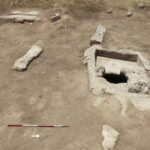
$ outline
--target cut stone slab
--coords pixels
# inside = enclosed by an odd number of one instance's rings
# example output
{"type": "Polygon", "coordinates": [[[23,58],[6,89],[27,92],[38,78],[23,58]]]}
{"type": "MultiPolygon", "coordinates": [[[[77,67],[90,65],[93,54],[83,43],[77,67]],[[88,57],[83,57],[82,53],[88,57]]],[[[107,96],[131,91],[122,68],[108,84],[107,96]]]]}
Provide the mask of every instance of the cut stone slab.
{"type": "Polygon", "coordinates": [[[107,125],[103,125],[102,130],[102,135],[104,139],[102,143],[103,149],[104,150],[113,150],[118,139],[119,135],[119,134],[116,130],[111,127],[107,125]]]}
{"type": "Polygon", "coordinates": [[[35,10],[31,11],[27,11],[15,10],[16,11],[11,11],[10,14],[13,15],[30,15],[35,16],[40,14],[40,12],[35,10]]]}
{"type": "Polygon", "coordinates": [[[97,44],[102,44],[104,36],[106,32],[106,27],[102,26],[103,25],[98,25],[95,33],[92,37],[90,43],[90,45],[97,44]]]}
{"type": "Polygon", "coordinates": [[[61,18],[60,14],[55,14],[55,15],[51,17],[51,21],[54,22],[60,20],[61,18]]]}
{"type": "Polygon", "coordinates": [[[40,17],[29,15],[23,15],[19,14],[21,15],[18,14],[16,15],[8,15],[0,16],[0,20],[9,21],[17,23],[32,22],[40,21],[42,19],[40,17]]]}
{"type": "Polygon", "coordinates": [[[26,70],[27,68],[27,67],[31,61],[40,55],[43,51],[44,50],[40,47],[35,45],[33,46],[32,47],[23,57],[22,57],[17,60],[14,64],[12,68],[13,70],[22,71],[26,70]]]}

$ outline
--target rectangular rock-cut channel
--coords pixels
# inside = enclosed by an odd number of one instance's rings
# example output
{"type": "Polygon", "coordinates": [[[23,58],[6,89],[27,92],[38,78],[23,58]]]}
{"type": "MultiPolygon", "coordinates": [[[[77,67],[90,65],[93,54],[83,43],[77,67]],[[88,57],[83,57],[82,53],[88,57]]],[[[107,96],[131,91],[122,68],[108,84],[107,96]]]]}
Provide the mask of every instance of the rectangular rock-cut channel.
{"type": "Polygon", "coordinates": [[[94,55],[98,56],[110,58],[115,59],[129,61],[137,62],[138,56],[137,54],[123,53],[122,53],[115,51],[101,50],[96,50],[96,54],[94,55]]]}
{"type": "Polygon", "coordinates": [[[106,73],[118,74],[119,75],[121,71],[123,71],[124,68],[132,69],[132,67],[136,67],[138,66],[137,62],[138,58],[138,55],[136,54],[125,53],[121,53],[116,51],[100,50],[96,50],[95,56],[96,62],[96,67],[104,66],[105,68],[106,73]]]}

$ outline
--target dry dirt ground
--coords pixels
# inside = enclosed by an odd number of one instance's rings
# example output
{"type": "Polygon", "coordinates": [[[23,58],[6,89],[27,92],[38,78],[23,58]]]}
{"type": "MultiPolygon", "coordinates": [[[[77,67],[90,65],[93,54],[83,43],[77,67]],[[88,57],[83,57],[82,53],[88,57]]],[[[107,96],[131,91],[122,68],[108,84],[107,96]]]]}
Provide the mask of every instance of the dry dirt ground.
{"type": "MultiPolygon", "coordinates": [[[[96,99],[91,93],[89,87],[87,68],[83,63],[83,55],[86,48],[88,47],[90,39],[99,23],[107,27],[107,34],[105,38],[103,47],[113,49],[130,48],[142,52],[149,60],[150,56],[150,12],[142,10],[135,12],[133,16],[128,19],[125,15],[126,11],[116,11],[112,14],[106,14],[105,12],[90,14],[73,14],[67,12],[68,16],[56,23],[52,23],[44,18],[42,22],[35,23],[32,25],[26,24],[0,23],[0,108],[0,150],[102,150],[102,140],[101,129],[103,124],[110,125],[120,133],[120,137],[117,143],[115,150],[150,150],[150,111],[140,111],[135,109],[132,104],[128,103],[128,108],[125,117],[121,113],[121,105],[115,95],[102,95],[96,99]],[[23,55],[32,45],[37,43],[42,46],[44,50],[40,57],[31,63],[26,71],[22,72],[13,71],[11,68],[16,59],[23,55]],[[53,128],[49,129],[43,128],[7,128],[8,123],[22,123],[45,124],[62,124],[69,125],[69,128],[53,128]],[[31,134],[40,134],[40,138],[36,139],[31,138],[31,134]]],[[[45,18],[49,18],[54,12],[46,9],[43,13],[45,18]]],[[[63,14],[61,10],[56,10],[61,12],[63,14]]]]}

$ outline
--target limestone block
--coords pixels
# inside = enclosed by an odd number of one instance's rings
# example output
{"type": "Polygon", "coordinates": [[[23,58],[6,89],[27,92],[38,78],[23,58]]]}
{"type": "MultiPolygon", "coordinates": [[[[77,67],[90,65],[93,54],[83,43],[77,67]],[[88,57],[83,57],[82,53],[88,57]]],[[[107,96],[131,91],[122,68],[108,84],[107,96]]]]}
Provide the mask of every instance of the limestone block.
{"type": "Polygon", "coordinates": [[[40,21],[41,20],[40,17],[29,15],[3,15],[5,16],[0,16],[0,20],[9,21],[17,23],[32,22],[40,21]]]}
{"type": "Polygon", "coordinates": [[[104,139],[102,143],[103,149],[104,150],[113,150],[113,148],[114,148],[116,143],[118,139],[119,134],[116,130],[111,127],[107,125],[103,125],[102,130],[102,135],[104,139]]]}
{"type": "Polygon", "coordinates": [[[14,64],[12,68],[13,69],[18,71],[22,71],[27,69],[27,67],[32,60],[37,57],[42,53],[43,49],[41,47],[34,45],[35,46],[31,46],[33,47],[22,57],[17,60],[14,64]]]}
{"type": "Polygon", "coordinates": [[[40,14],[40,12],[35,10],[31,11],[25,11],[17,10],[13,10],[15,11],[11,11],[10,14],[13,15],[30,15],[35,16],[40,14]]]}
{"type": "Polygon", "coordinates": [[[104,36],[106,32],[106,27],[102,26],[103,25],[98,25],[98,26],[95,33],[92,37],[91,40],[90,45],[97,44],[102,44],[104,36]]]}

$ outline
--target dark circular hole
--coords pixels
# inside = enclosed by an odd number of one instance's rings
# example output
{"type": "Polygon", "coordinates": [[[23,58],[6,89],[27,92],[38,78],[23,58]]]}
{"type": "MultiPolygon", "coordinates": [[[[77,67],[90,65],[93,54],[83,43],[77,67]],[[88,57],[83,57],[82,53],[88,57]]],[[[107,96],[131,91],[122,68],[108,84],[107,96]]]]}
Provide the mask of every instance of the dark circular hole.
{"type": "Polygon", "coordinates": [[[128,79],[128,77],[123,73],[118,74],[120,75],[111,73],[110,74],[108,73],[104,74],[103,76],[108,82],[116,84],[123,83],[127,83],[128,79]]]}

